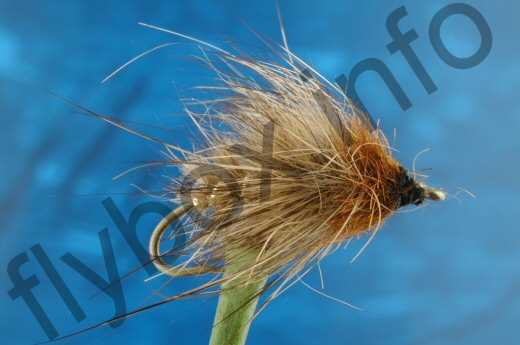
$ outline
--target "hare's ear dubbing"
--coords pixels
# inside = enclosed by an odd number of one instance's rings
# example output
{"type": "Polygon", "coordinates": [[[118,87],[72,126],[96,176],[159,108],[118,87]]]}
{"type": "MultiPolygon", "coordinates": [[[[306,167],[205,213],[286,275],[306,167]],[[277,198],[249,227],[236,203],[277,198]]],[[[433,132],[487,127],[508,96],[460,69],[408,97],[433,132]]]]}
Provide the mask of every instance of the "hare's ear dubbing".
{"type": "MultiPolygon", "coordinates": [[[[269,303],[294,282],[299,281],[323,258],[339,247],[341,243],[363,234],[371,234],[364,249],[386,220],[402,207],[421,204],[426,200],[446,200],[446,193],[416,180],[392,155],[392,150],[381,128],[370,115],[358,109],[343,92],[290,52],[285,41],[286,60],[280,62],[266,61],[236,56],[220,48],[187,35],[143,23],[138,24],[190,40],[216,52],[216,57],[204,51],[204,59],[217,76],[220,84],[209,86],[204,89],[225,94],[218,99],[191,102],[202,111],[187,108],[187,113],[201,133],[205,147],[189,150],[178,147],[124,126],[114,119],[91,111],[66,100],[82,112],[166,148],[170,164],[179,168],[180,175],[172,178],[167,190],[168,199],[181,205],[162,220],[153,231],[149,245],[151,260],[162,274],[173,276],[214,275],[208,281],[197,287],[90,327],[75,334],[111,323],[163,304],[197,295],[225,294],[239,286],[264,286],[253,292],[251,301],[270,289],[275,289],[264,303],[269,303]],[[170,253],[160,253],[160,243],[169,225],[190,216],[182,229],[188,240],[178,255],[184,255],[184,261],[173,266],[164,260],[170,253]],[[268,277],[274,278],[266,284],[268,277]]],[[[172,44],[164,44],[151,49],[126,63],[107,77],[104,82],[137,59],[151,52],[172,44]]]]}
{"type": "Polygon", "coordinates": [[[190,240],[185,252],[191,253],[185,264],[169,267],[162,262],[157,244],[164,229],[154,233],[151,245],[151,254],[160,270],[171,275],[220,272],[225,264],[241,259],[245,253],[257,253],[254,262],[235,275],[247,274],[250,280],[260,280],[273,274],[280,274],[288,280],[294,279],[303,270],[332,251],[339,243],[361,234],[377,231],[388,217],[402,206],[420,204],[425,200],[445,200],[445,194],[416,181],[393,156],[387,140],[382,131],[369,116],[358,110],[346,96],[314,76],[310,69],[300,68],[287,61],[289,67],[271,62],[239,57],[227,53],[219,55],[220,64],[208,60],[208,65],[216,71],[221,83],[218,89],[224,91],[225,97],[200,103],[205,112],[198,114],[192,109],[188,112],[206,139],[208,145],[190,153],[182,152],[186,160],[172,160],[180,169],[181,175],[170,188],[173,198],[186,201],[194,207],[189,228],[190,240]],[[187,185],[182,182],[193,176],[193,170],[197,170],[197,182],[187,185]]]}

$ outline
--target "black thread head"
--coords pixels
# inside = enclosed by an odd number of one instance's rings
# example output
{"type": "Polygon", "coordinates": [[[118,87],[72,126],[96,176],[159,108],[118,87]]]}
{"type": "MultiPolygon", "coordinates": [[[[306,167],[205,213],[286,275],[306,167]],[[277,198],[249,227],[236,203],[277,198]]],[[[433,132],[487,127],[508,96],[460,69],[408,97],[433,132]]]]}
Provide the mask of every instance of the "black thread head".
{"type": "Polygon", "coordinates": [[[427,199],[435,201],[441,201],[446,199],[446,194],[441,190],[430,188],[421,182],[417,182],[403,167],[400,167],[400,171],[398,176],[396,192],[400,208],[412,204],[417,206],[422,204],[427,199]]]}

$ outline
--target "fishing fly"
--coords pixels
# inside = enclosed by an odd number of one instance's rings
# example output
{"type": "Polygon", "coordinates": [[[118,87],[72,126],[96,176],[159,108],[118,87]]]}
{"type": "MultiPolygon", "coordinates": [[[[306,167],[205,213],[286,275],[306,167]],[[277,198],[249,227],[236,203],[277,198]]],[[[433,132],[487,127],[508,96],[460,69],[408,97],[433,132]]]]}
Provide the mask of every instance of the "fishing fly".
{"type": "MultiPolygon", "coordinates": [[[[274,299],[304,277],[326,257],[347,241],[365,234],[369,238],[354,259],[364,250],[389,217],[405,206],[446,199],[446,192],[428,186],[420,175],[403,167],[393,156],[393,151],[379,123],[360,110],[338,86],[330,82],[291,51],[282,25],[282,45],[276,47],[266,42],[275,51],[273,60],[257,59],[228,51],[190,36],[148,24],[139,23],[143,26],[189,40],[200,46],[203,52],[201,59],[218,76],[219,84],[204,88],[221,96],[208,100],[194,101],[185,111],[200,133],[202,144],[191,150],[163,143],[102,117],[105,121],[164,146],[168,158],[165,163],[179,168],[179,175],[171,178],[166,191],[166,199],[179,206],[159,223],[151,235],[149,244],[150,260],[159,270],[158,276],[184,276],[209,275],[208,281],[195,288],[91,327],[91,329],[169,302],[197,295],[218,295],[236,299],[232,307],[224,303],[220,304],[214,326],[236,319],[238,332],[226,328],[212,336],[212,344],[243,344],[248,323],[274,299]],[[182,224],[181,231],[189,238],[183,247],[161,252],[161,243],[172,224],[182,224]],[[168,256],[185,257],[180,263],[168,264],[168,256]],[[265,301],[256,309],[258,298],[266,294],[265,301]]],[[[106,78],[105,82],[139,58],[172,44],[162,44],[129,61],[106,78]]]]}

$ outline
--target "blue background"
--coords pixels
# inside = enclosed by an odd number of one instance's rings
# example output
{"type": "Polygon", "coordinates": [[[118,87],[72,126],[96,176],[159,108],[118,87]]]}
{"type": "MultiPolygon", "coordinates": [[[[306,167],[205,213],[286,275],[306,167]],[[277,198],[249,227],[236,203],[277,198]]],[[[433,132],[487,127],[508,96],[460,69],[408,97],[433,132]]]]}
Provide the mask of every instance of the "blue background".
{"type": "MultiPolygon", "coordinates": [[[[416,153],[428,147],[433,150],[419,158],[418,168],[428,170],[430,184],[441,186],[454,195],[461,186],[476,194],[475,200],[462,193],[445,202],[395,216],[385,226],[368,249],[354,264],[348,263],[365,240],[354,241],[346,250],[340,250],[323,262],[326,292],[365,309],[359,312],[323,298],[299,283],[278,299],[253,323],[248,344],[518,344],[519,331],[519,237],[517,220],[520,183],[517,178],[520,121],[518,95],[520,81],[518,27],[519,3],[514,1],[469,1],[488,21],[494,40],[491,53],[478,67],[460,71],[445,64],[435,52],[427,35],[432,16],[451,1],[400,1],[294,0],[281,3],[291,50],[332,80],[365,58],[378,57],[390,67],[414,105],[403,112],[379,78],[370,72],[359,78],[358,89],[372,115],[380,119],[389,138],[396,127],[397,157],[409,168],[416,153]],[[391,55],[385,46],[391,41],[384,24],[389,14],[404,4],[410,14],[401,21],[401,31],[416,29],[420,38],[411,45],[439,89],[429,96],[400,53],[391,55]]],[[[97,232],[108,227],[120,274],[140,265],[100,202],[110,196],[126,216],[140,203],[153,200],[130,185],[136,184],[150,191],[160,192],[175,169],[144,169],[113,182],[111,177],[141,162],[162,158],[160,147],[78,113],[40,89],[51,89],[101,113],[110,114],[143,131],[188,148],[197,135],[184,114],[178,98],[198,96],[194,86],[214,83],[214,76],[189,56],[201,54],[193,44],[137,25],[141,21],[170,28],[222,46],[231,42],[252,55],[265,58],[269,50],[245,27],[244,22],[271,39],[280,41],[274,1],[4,1],[0,1],[0,261],[0,342],[4,344],[31,344],[47,338],[22,299],[12,300],[6,292],[13,287],[6,270],[10,259],[25,251],[31,260],[20,269],[24,278],[34,273],[41,282],[33,291],[62,336],[113,316],[113,301],[104,295],[90,298],[98,289],[58,259],[68,251],[107,278],[97,232]],[[79,323],[75,321],[30,251],[30,246],[40,243],[88,316],[79,323]],[[180,43],[147,56],[104,85],[99,82],[120,64],[154,45],[174,41],[180,43]]],[[[130,319],[117,329],[107,327],[65,340],[62,344],[206,344],[209,338],[216,299],[195,299],[169,304],[130,319]]],[[[480,47],[479,33],[469,19],[455,15],[444,24],[441,36],[449,49],[458,56],[469,56],[480,47]]],[[[166,280],[144,281],[147,273],[140,271],[124,282],[125,298],[130,309],[161,299],[157,291],[166,280]]],[[[161,290],[163,297],[199,284],[201,279],[177,279],[161,290]]],[[[157,217],[151,215],[139,222],[139,236],[144,244],[157,217]]],[[[318,288],[319,278],[314,272],[307,281],[318,288]]]]}

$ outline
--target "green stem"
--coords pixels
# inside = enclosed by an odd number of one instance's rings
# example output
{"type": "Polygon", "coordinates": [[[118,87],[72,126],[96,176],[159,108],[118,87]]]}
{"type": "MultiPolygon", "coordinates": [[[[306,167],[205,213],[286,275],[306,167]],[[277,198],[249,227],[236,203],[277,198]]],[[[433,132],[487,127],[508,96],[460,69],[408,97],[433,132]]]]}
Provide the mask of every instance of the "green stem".
{"type": "MultiPolygon", "coordinates": [[[[259,281],[255,281],[246,285],[242,284],[249,278],[249,273],[245,274],[229,282],[223,283],[221,292],[215,317],[210,341],[210,345],[244,345],[246,341],[252,318],[254,314],[258,301],[259,296],[254,296],[265,286],[266,278],[259,281]]],[[[228,263],[225,268],[224,277],[230,277],[241,271],[255,261],[256,256],[255,253],[250,253],[239,262],[235,263],[228,263]]]]}

